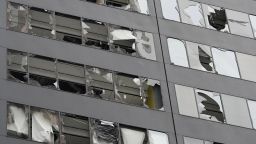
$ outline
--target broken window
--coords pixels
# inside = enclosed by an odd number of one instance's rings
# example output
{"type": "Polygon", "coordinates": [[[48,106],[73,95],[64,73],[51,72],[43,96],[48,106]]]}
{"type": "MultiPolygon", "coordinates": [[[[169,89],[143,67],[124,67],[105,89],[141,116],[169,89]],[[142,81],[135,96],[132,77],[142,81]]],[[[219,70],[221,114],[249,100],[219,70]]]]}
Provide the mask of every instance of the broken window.
{"type": "Polygon", "coordinates": [[[89,123],[88,118],[76,115],[63,113],[61,114],[62,130],[61,128],[62,133],[61,144],[90,144],[90,140],[89,123]]]}
{"type": "Polygon", "coordinates": [[[253,31],[254,36],[256,39],[256,16],[254,15],[249,15],[250,20],[253,31]]]}
{"type": "Polygon", "coordinates": [[[7,27],[8,29],[16,31],[21,32],[27,33],[28,31],[28,6],[11,2],[8,2],[7,7],[7,27]]]}
{"type": "Polygon", "coordinates": [[[205,140],[205,144],[224,144],[222,143],[216,142],[206,141],[205,140]]]}
{"type": "Polygon", "coordinates": [[[232,34],[236,34],[239,35],[253,38],[253,35],[251,25],[250,23],[248,14],[227,9],[226,12],[228,20],[230,30],[232,34]]]}
{"type": "Polygon", "coordinates": [[[161,5],[162,9],[163,17],[167,19],[180,22],[180,17],[178,5],[177,0],[161,0],[161,5]]]}
{"type": "Polygon", "coordinates": [[[214,72],[214,66],[211,51],[210,47],[205,45],[195,43],[191,42],[186,42],[187,46],[187,48],[189,60],[190,67],[196,69],[204,71],[214,72]]]}
{"type": "Polygon", "coordinates": [[[214,6],[203,4],[202,3],[202,7],[204,12],[204,16],[206,24],[206,27],[212,29],[219,31],[225,32],[229,33],[228,20],[227,22],[226,12],[224,8],[222,8],[214,6]]]}
{"type": "Polygon", "coordinates": [[[255,72],[256,74],[256,69],[255,67],[250,65],[249,63],[254,64],[252,63],[256,63],[256,56],[253,56],[249,55],[236,52],[237,60],[238,63],[241,76],[241,78],[246,80],[255,81],[256,83],[256,77],[255,72]]]}
{"type": "Polygon", "coordinates": [[[241,98],[227,95],[222,94],[223,107],[224,107],[226,119],[227,123],[230,124],[239,126],[248,128],[252,128],[251,118],[250,117],[248,108],[247,104],[246,99],[241,98]]]}
{"type": "Polygon", "coordinates": [[[189,87],[179,85],[175,85],[177,101],[178,103],[179,113],[185,115],[194,117],[198,117],[198,114],[196,100],[195,96],[194,89],[189,87]]]}
{"type": "Polygon", "coordinates": [[[59,89],[65,91],[80,94],[85,94],[86,92],[86,88],[85,81],[86,83],[85,76],[85,72],[84,65],[79,64],[75,63],[68,62],[66,61],[58,60],[57,64],[58,78],[58,83],[59,89]]]}
{"type": "Polygon", "coordinates": [[[236,57],[234,52],[218,48],[212,48],[212,53],[215,66],[216,72],[217,73],[223,75],[229,76],[237,78],[241,78],[240,77],[236,60],[236,57]]]}
{"type": "Polygon", "coordinates": [[[252,122],[253,128],[256,129],[256,101],[248,100],[247,101],[249,109],[252,122]]]}
{"type": "Polygon", "coordinates": [[[56,21],[56,39],[59,40],[68,42],[78,44],[82,44],[82,33],[81,22],[81,18],[79,17],[69,15],[61,13],[57,13],[56,11],[55,15],[56,21]]]}
{"type": "Polygon", "coordinates": [[[134,34],[133,30],[131,29],[119,26],[115,26],[113,24],[110,28],[110,40],[112,51],[119,53],[133,56],[137,56],[136,47],[135,43],[137,38],[134,34]]]}
{"type": "Polygon", "coordinates": [[[101,120],[95,119],[91,119],[90,124],[91,128],[92,138],[93,144],[118,144],[119,142],[119,134],[118,125],[117,123],[101,120]]]}
{"type": "Polygon", "coordinates": [[[39,142],[47,143],[50,144],[54,144],[54,143],[59,141],[60,137],[59,136],[59,121],[58,114],[59,113],[48,110],[39,108],[32,107],[31,110],[31,118],[32,136],[32,140],[39,142]]]}
{"type": "Polygon", "coordinates": [[[116,87],[115,94],[116,97],[115,97],[117,101],[120,101],[124,103],[139,106],[144,106],[143,97],[141,93],[141,79],[137,76],[132,75],[123,73],[117,73],[116,76],[116,82],[115,89],[116,87]]]}
{"type": "Polygon", "coordinates": [[[138,53],[138,57],[139,55],[140,57],[152,60],[156,60],[156,56],[154,44],[154,38],[152,33],[144,32],[136,30],[134,32],[134,36],[136,36],[136,49],[138,53]]]}
{"type": "Polygon", "coordinates": [[[184,137],[184,144],[204,144],[204,141],[199,139],[192,138],[188,137],[184,137]]]}
{"type": "Polygon", "coordinates": [[[121,134],[122,144],[146,144],[148,143],[146,130],[145,129],[135,128],[131,127],[121,126],[120,130],[121,134]]]}
{"type": "Polygon", "coordinates": [[[27,53],[22,52],[13,50],[8,50],[7,64],[8,70],[8,79],[11,80],[18,82],[25,83],[27,83],[28,79],[28,70],[27,57],[27,53]]]}
{"type": "Polygon", "coordinates": [[[109,100],[113,100],[114,98],[114,92],[113,75],[111,71],[104,69],[94,67],[90,66],[86,66],[87,78],[88,89],[88,93],[87,94],[91,95],[97,98],[100,98],[109,100]]]}
{"type": "Polygon", "coordinates": [[[29,125],[28,127],[29,119],[29,110],[28,106],[22,105],[23,104],[8,103],[7,108],[7,135],[9,136],[16,137],[20,138],[27,139],[29,134],[29,125]]]}
{"type": "Polygon", "coordinates": [[[157,80],[150,79],[144,78],[142,80],[142,84],[144,96],[143,101],[146,107],[153,109],[164,110],[162,98],[160,82],[157,80]]]}
{"type": "Polygon", "coordinates": [[[54,21],[54,17],[53,12],[49,11],[48,10],[34,7],[30,7],[29,12],[29,28],[28,30],[29,34],[40,36],[48,38],[54,38],[55,32],[55,30],[53,28],[54,21]]]}
{"type": "Polygon", "coordinates": [[[47,57],[36,55],[30,54],[29,59],[29,83],[33,85],[45,87],[56,89],[57,87],[57,79],[56,70],[55,59],[47,57]]]}
{"type": "Polygon", "coordinates": [[[168,135],[165,133],[155,131],[149,130],[148,131],[149,144],[169,144],[168,135]]]}
{"type": "Polygon", "coordinates": [[[168,44],[170,59],[173,64],[186,67],[189,67],[188,64],[187,54],[186,49],[185,41],[180,40],[172,38],[168,38],[167,40],[168,44]]]}
{"type": "Polygon", "coordinates": [[[83,19],[82,22],[82,29],[83,43],[87,46],[89,46],[102,49],[105,50],[110,50],[108,43],[108,28],[105,23],[97,21],[87,19],[83,19]]]}
{"type": "Polygon", "coordinates": [[[182,22],[189,24],[195,25],[198,26],[203,27],[205,26],[203,14],[202,8],[200,3],[198,2],[196,2],[188,0],[183,0],[179,1],[179,4],[181,11],[180,10],[181,18],[182,22]]]}
{"type": "Polygon", "coordinates": [[[212,92],[203,90],[196,89],[195,91],[197,98],[198,109],[200,118],[208,120],[210,120],[224,123],[225,121],[225,119],[222,106],[221,98],[219,94],[217,93],[212,92]]]}

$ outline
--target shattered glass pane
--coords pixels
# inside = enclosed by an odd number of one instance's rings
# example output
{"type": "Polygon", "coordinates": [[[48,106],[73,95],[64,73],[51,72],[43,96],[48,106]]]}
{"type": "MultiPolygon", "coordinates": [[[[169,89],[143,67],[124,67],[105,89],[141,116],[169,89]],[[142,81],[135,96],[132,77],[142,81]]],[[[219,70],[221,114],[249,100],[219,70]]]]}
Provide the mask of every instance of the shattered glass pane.
{"type": "Polygon", "coordinates": [[[59,40],[68,42],[78,44],[82,44],[82,34],[81,21],[80,17],[73,16],[61,13],[57,13],[56,11],[55,15],[56,21],[56,39],[59,40]]]}
{"type": "Polygon", "coordinates": [[[255,128],[256,130],[256,101],[247,100],[248,105],[249,109],[252,122],[254,130],[255,128]]]}
{"type": "Polygon", "coordinates": [[[58,114],[55,112],[49,110],[37,108],[32,107],[34,108],[31,108],[31,113],[32,131],[32,140],[39,142],[45,142],[43,143],[53,144],[57,141],[59,141],[59,121],[58,114]]]}
{"type": "Polygon", "coordinates": [[[253,34],[252,31],[253,33],[251,26],[248,14],[236,11],[230,10],[227,9],[226,12],[231,33],[234,34],[235,34],[239,35],[253,38],[253,34]]]}
{"type": "Polygon", "coordinates": [[[256,82],[256,77],[255,72],[256,74],[256,69],[255,67],[250,64],[252,64],[256,63],[256,57],[251,55],[244,54],[236,52],[237,60],[238,63],[241,76],[242,79],[248,80],[256,82]]]}
{"type": "Polygon", "coordinates": [[[221,99],[220,95],[217,93],[212,92],[203,90],[196,89],[195,92],[197,97],[197,101],[200,118],[210,120],[224,123],[225,121],[224,113],[223,111],[221,99]]]}
{"type": "Polygon", "coordinates": [[[100,98],[110,100],[114,100],[114,92],[113,75],[111,71],[104,69],[94,67],[90,66],[86,66],[87,80],[88,88],[88,92],[87,94],[91,95],[97,98],[100,98]]]}
{"type": "Polygon", "coordinates": [[[95,119],[91,119],[91,123],[90,121],[91,126],[92,138],[93,144],[118,144],[119,138],[119,134],[118,127],[117,123],[101,120],[95,119]]]}
{"type": "Polygon", "coordinates": [[[168,43],[169,53],[171,62],[176,65],[187,67],[189,67],[188,64],[187,54],[186,50],[186,46],[184,41],[172,38],[169,38],[167,39],[168,43]]]}
{"type": "Polygon", "coordinates": [[[84,65],[73,63],[65,61],[58,60],[57,67],[58,75],[58,79],[59,89],[65,91],[80,94],[84,94],[86,93],[85,78],[85,74],[84,65]]]}
{"type": "Polygon", "coordinates": [[[62,130],[62,138],[60,143],[63,144],[90,144],[90,138],[89,127],[89,123],[88,118],[76,115],[63,113],[61,114],[62,130]]]}
{"type": "Polygon", "coordinates": [[[180,115],[181,114],[194,117],[198,117],[198,113],[196,101],[194,90],[193,88],[188,87],[180,85],[175,85],[176,94],[178,105],[180,115]]]}
{"type": "Polygon", "coordinates": [[[8,29],[16,31],[21,32],[27,33],[28,31],[28,7],[24,5],[11,2],[8,2],[7,9],[7,25],[8,29]]]}
{"type": "Polygon", "coordinates": [[[140,57],[152,60],[156,60],[156,56],[154,44],[154,38],[152,33],[144,32],[136,30],[135,29],[134,34],[136,37],[136,47],[138,54],[140,57]]]}
{"type": "Polygon", "coordinates": [[[148,4],[147,0],[106,0],[106,5],[113,7],[120,8],[126,10],[132,11],[145,14],[149,14],[148,4]]]}
{"type": "Polygon", "coordinates": [[[212,53],[215,66],[216,72],[217,73],[223,75],[229,76],[237,78],[241,78],[240,77],[236,60],[236,57],[234,52],[218,48],[212,48],[212,53]]]}
{"type": "Polygon", "coordinates": [[[142,80],[142,83],[144,91],[143,90],[144,94],[143,100],[145,107],[152,109],[164,110],[162,98],[160,82],[157,80],[150,79],[144,78],[142,80]]]}
{"type": "Polygon", "coordinates": [[[115,89],[116,87],[115,94],[115,99],[118,101],[128,104],[139,106],[144,106],[143,97],[141,93],[141,79],[137,76],[132,75],[123,73],[117,73],[116,76],[116,84],[115,89]]]}
{"type": "Polygon", "coordinates": [[[250,117],[248,107],[246,100],[246,99],[238,97],[231,96],[222,94],[223,107],[224,107],[226,119],[227,123],[230,124],[239,126],[248,128],[252,128],[251,118],[250,117]]]}
{"type": "Polygon", "coordinates": [[[18,82],[25,83],[27,83],[28,79],[28,73],[27,75],[28,70],[27,55],[28,54],[23,52],[12,50],[8,50],[7,64],[8,70],[8,79],[11,80],[18,82]]]}
{"type": "Polygon", "coordinates": [[[227,22],[226,12],[224,8],[222,8],[214,6],[203,4],[202,3],[202,7],[204,12],[204,16],[206,24],[206,27],[212,29],[219,31],[225,32],[229,33],[228,20],[227,22]]]}
{"type": "Polygon", "coordinates": [[[29,118],[28,117],[29,111],[28,106],[27,106],[20,104],[8,103],[7,108],[7,135],[12,137],[16,137],[26,139],[28,138],[28,127],[29,129],[28,122],[29,118]]]}
{"type": "Polygon", "coordinates": [[[149,144],[169,144],[168,135],[165,133],[155,131],[149,130],[148,129],[149,144]]]}
{"type": "Polygon", "coordinates": [[[196,69],[204,71],[214,72],[215,71],[213,61],[210,47],[208,46],[187,41],[186,43],[187,45],[188,56],[189,58],[190,67],[196,69]]]}
{"type": "Polygon", "coordinates": [[[105,23],[97,21],[95,21],[87,19],[83,19],[82,22],[82,33],[84,44],[87,46],[103,49],[101,50],[110,50],[108,43],[108,29],[105,23]]]}
{"type": "Polygon", "coordinates": [[[122,144],[147,144],[147,139],[146,130],[137,128],[133,128],[129,127],[130,128],[122,127],[121,128],[121,132],[122,144]]]}
{"type": "Polygon", "coordinates": [[[181,18],[182,22],[189,24],[195,25],[198,26],[204,27],[205,25],[204,21],[202,8],[200,3],[188,0],[181,0],[179,3],[180,8],[181,10],[180,15],[181,13],[181,18]]]}
{"type": "Polygon", "coordinates": [[[167,19],[180,22],[180,17],[178,5],[177,0],[161,0],[161,5],[162,9],[163,17],[167,19]]]}
{"type": "Polygon", "coordinates": [[[254,36],[256,39],[256,16],[254,15],[249,15],[250,20],[253,31],[254,36]]]}
{"type": "Polygon", "coordinates": [[[109,35],[112,51],[116,52],[117,53],[125,54],[126,55],[137,56],[136,48],[136,44],[135,43],[137,38],[134,34],[133,30],[131,29],[118,26],[116,26],[112,25],[110,28],[110,35],[109,35]]]}
{"type": "Polygon", "coordinates": [[[39,36],[47,38],[54,38],[55,32],[53,28],[54,21],[54,17],[53,12],[49,11],[45,9],[42,9],[34,7],[30,7],[29,12],[29,27],[28,31],[30,34],[39,36]]]}
{"type": "Polygon", "coordinates": [[[45,87],[52,88],[56,89],[57,87],[56,70],[55,59],[47,57],[36,55],[31,54],[29,57],[29,83],[33,85],[45,87]]]}
{"type": "Polygon", "coordinates": [[[204,141],[202,140],[196,139],[194,138],[184,137],[184,144],[204,144],[204,141]]]}

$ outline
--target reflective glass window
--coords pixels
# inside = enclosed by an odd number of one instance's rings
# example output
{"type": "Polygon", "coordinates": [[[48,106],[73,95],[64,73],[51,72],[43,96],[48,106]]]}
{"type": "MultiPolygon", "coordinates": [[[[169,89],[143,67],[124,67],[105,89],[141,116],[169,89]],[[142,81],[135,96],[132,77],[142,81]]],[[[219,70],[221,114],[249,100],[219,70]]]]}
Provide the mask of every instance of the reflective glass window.
{"type": "Polygon", "coordinates": [[[121,134],[122,144],[147,144],[147,134],[145,129],[136,128],[130,127],[121,126],[120,130],[121,134]]]}
{"type": "Polygon", "coordinates": [[[241,74],[241,78],[244,79],[252,81],[255,81],[256,83],[256,77],[255,72],[256,74],[256,69],[252,64],[256,63],[256,56],[249,55],[240,53],[237,52],[236,54],[239,67],[240,72],[241,74]]]}
{"type": "Polygon", "coordinates": [[[184,144],[204,144],[204,141],[202,140],[196,139],[194,138],[184,137],[184,144]]]}
{"type": "Polygon", "coordinates": [[[169,144],[168,135],[165,133],[155,131],[149,130],[148,131],[149,144],[169,144]]]}
{"type": "Polygon", "coordinates": [[[256,37],[256,16],[254,15],[249,15],[250,20],[253,31],[254,37],[256,37]]]}
{"type": "Polygon", "coordinates": [[[177,0],[161,0],[161,5],[162,9],[163,17],[167,19],[180,22],[180,17],[178,5],[177,0]]]}
{"type": "Polygon", "coordinates": [[[247,99],[249,109],[252,122],[254,130],[255,128],[256,130],[256,101],[248,100],[247,99]]]}

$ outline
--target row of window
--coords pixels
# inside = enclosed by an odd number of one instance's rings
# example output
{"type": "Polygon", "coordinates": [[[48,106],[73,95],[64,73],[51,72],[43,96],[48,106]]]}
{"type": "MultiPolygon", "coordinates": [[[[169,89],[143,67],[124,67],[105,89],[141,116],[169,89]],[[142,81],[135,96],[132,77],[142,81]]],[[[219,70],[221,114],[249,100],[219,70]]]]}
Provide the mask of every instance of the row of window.
{"type": "Polygon", "coordinates": [[[8,79],[18,82],[30,84],[32,85],[50,88],[78,94],[91,96],[97,98],[119,102],[131,105],[139,106],[147,108],[152,109],[164,110],[163,106],[160,82],[156,80],[129,74],[109,70],[81,64],[75,63],[53,58],[12,50],[8,50],[8,58],[7,62],[8,70],[8,79]]]}
{"type": "Polygon", "coordinates": [[[202,27],[205,27],[210,29],[219,31],[238,35],[247,37],[254,38],[256,37],[256,16],[247,14],[245,13],[227,9],[220,7],[204,4],[197,2],[189,0],[161,0],[162,10],[164,18],[167,19],[171,20],[185,23],[202,27]]]}
{"type": "Polygon", "coordinates": [[[160,132],[136,127],[129,126],[113,122],[91,118],[60,112],[54,111],[26,105],[14,103],[8,103],[7,108],[7,136],[25,139],[48,144],[115,144],[169,144],[168,135],[165,133],[160,132]]]}
{"type": "Polygon", "coordinates": [[[121,9],[129,11],[136,12],[144,14],[149,15],[150,13],[148,6],[148,1],[146,0],[83,0],[81,1],[85,1],[108,6],[121,9]]]}
{"type": "Polygon", "coordinates": [[[167,39],[169,50],[170,58],[172,63],[176,65],[182,66],[204,71],[215,73],[222,75],[238,78],[256,82],[256,69],[253,65],[256,61],[256,56],[249,55],[237,52],[226,50],[221,48],[217,48],[201,44],[172,38],[167,39]],[[247,63],[250,62],[251,64],[247,63]]]}
{"type": "Polygon", "coordinates": [[[224,144],[222,143],[209,141],[201,140],[202,139],[197,139],[189,137],[183,137],[184,139],[184,144],[224,144]]]}
{"type": "Polygon", "coordinates": [[[175,85],[176,93],[177,100],[180,114],[195,117],[212,121],[220,122],[243,127],[247,128],[256,129],[256,101],[254,101],[243,98],[227,95],[205,90],[179,85],[175,85]]]}
{"type": "Polygon", "coordinates": [[[86,46],[112,52],[133,56],[152,60],[156,60],[156,56],[154,44],[154,38],[152,33],[145,32],[125,27],[110,24],[85,18],[83,18],[66,14],[47,10],[42,8],[32,7],[26,5],[8,2],[7,11],[7,28],[10,30],[16,31],[47,38],[63,41],[86,46]]]}

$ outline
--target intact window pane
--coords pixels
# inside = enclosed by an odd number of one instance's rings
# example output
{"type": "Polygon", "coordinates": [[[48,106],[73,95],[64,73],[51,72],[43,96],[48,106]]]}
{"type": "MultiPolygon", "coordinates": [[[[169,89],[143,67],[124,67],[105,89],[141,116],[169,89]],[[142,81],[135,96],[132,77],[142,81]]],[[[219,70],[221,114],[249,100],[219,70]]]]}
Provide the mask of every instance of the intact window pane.
{"type": "Polygon", "coordinates": [[[13,50],[8,50],[7,64],[8,70],[8,79],[11,80],[18,82],[25,83],[27,83],[28,79],[28,73],[27,53],[22,52],[13,50]]]}
{"type": "Polygon", "coordinates": [[[204,144],[204,141],[202,140],[192,138],[186,137],[184,137],[184,144],[204,144]]]}
{"type": "Polygon", "coordinates": [[[219,94],[217,93],[212,92],[203,90],[196,89],[195,92],[197,97],[197,101],[200,118],[224,123],[225,121],[225,119],[222,106],[221,98],[219,94]]]}
{"type": "Polygon", "coordinates": [[[181,40],[170,38],[167,39],[168,44],[170,59],[173,64],[181,66],[188,67],[188,62],[186,50],[185,42],[181,40]]]}
{"type": "Polygon", "coordinates": [[[161,5],[162,9],[163,17],[167,19],[180,22],[180,17],[178,5],[177,0],[161,0],[161,5]]]}
{"type": "Polygon", "coordinates": [[[146,100],[143,100],[145,104],[146,107],[153,109],[164,110],[162,98],[162,96],[160,82],[157,80],[150,79],[144,78],[143,80],[142,78],[142,83],[144,95],[144,99],[146,100]]]}
{"type": "Polygon", "coordinates": [[[141,92],[141,88],[142,83],[140,78],[138,76],[122,73],[117,73],[116,76],[116,84],[115,89],[116,87],[115,93],[116,99],[119,100],[124,103],[139,106],[143,106],[144,104],[143,100],[143,96],[141,92]]]}
{"type": "Polygon", "coordinates": [[[91,124],[91,128],[92,138],[93,144],[118,144],[119,138],[119,134],[118,125],[117,123],[101,120],[95,119],[91,119],[90,124],[91,124]]]}
{"type": "Polygon", "coordinates": [[[256,56],[253,56],[245,54],[239,53],[237,52],[236,54],[240,72],[241,74],[241,78],[244,79],[252,81],[256,81],[256,77],[255,72],[256,74],[256,69],[255,67],[250,64],[252,64],[256,63],[256,56]]]}
{"type": "Polygon", "coordinates": [[[7,108],[7,135],[12,137],[16,137],[26,139],[28,138],[28,128],[29,130],[28,122],[29,118],[28,113],[29,115],[29,110],[28,106],[27,106],[20,104],[8,103],[7,108]]]}
{"type": "Polygon", "coordinates": [[[121,126],[121,132],[122,144],[147,144],[147,137],[146,130],[144,129],[129,127],[127,127],[121,126]]]}
{"type": "Polygon", "coordinates": [[[76,115],[71,114],[61,113],[62,127],[62,133],[61,144],[90,144],[90,139],[89,126],[89,122],[87,117],[84,117],[76,115]]]}
{"type": "Polygon", "coordinates": [[[240,77],[239,74],[238,68],[236,60],[235,53],[231,51],[223,50],[225,49],[216,48],[212,48],[212,52],[215,66],[216,70],[217,73],[223,75],[239,78],[240,77]]]}
{"type": "Polygon", "coordinates": [[[31,123],[32,131],[32,140],[45,143],[52,144],[59,141],[59,121],[57,112],[54,112],[49,110],[38,108],[32,107],[34,108],[31,108],[31,123]]]}
{"type": "Polygon", "coordinates": [[[223,105],[224,107],[227,123],[230,124],[244,127],[248,128],[252,128],[251,120],[250,117],[247,105],[246,100],[242,98],[231,96],[222,94],[223,105]]]}
{"type": "Polygon", "coordinates": [[[249,15],[250,21],[252,26],[254,37],[256,37],[256,16],[254,15],[249,15]]]}
{"type": "Polygon", "coordinates": [[[229,33],[228,21],[227,20],[226,14],[226,10],[223,8],[218,7],[204,4],[202,4],[202,7],[204,12],[204,16],[206,24],[206,27],[212,29],[219,31],[225,32],[229,33]]]}
{"type": "Polygon", "coordinates": [[[247,100],[249,108],[251,118],[254,130],[255,128],[256,130],[256,101],[247,100]]]}
{"type": "Polygon", "coordinates": [[[205,45],[195,43],[191,42],[186,42],[187,46],[188,55],[189,59],[190,67],[196,69],[204,71],[214,72],[215,71],[213,61],[210,47],[205,45]]]}
{"type": "Polygon", "coordinates": [[[30,34],[44,37],[49,38],[54,38],[55,32],[53,29],[54,19],[54,17],[53,12],[47,10],[34,7],[31,7],[29,10],[29,17],[30,21],[29,26],[29,31],[28,31],[30,34]]]}
{"type": "Polygon", "coordinates": [[[55,59],[47,57],[36,55],[31,54],[29,57],[29,83],[33,85],[45,87],[57,89],[57,77],[56,72],[55,59]]]}
{"type": "Polygon", "coordinates": [[[73,63],[65,61],[58,60],[57,67],[58,77],[58,81],[59,89],[65,91],[80,94],[84,94],[86,93],[85,78],[85,74],[84,65],[73,63]]]}
{"type": "Polygon", "coordinates": [[[86,66],[87,80],[88,88],[88,92],[87,94],[91,95],[97,98],[100,98],[109,100],[113,100],[114,98],[114,89],[113,78],[113,74],[112,72],[108,70],[95,67],[90,66],[86,66]]]}
{"type": "Polygon", "coordinates": [[[198,114],[196,100],[195,96],[194,89],[189,87],[179,85],[175,85],[177,101],[178,102],[179,112],[181,114],[190,116],[194,117],[198,117],[198,114]]]}
{"type": "Polygon", "coordinates": [[[180,0],[179,3],[181,18],[182,22],[189,24],[195,25],[197,26],[204,27],[205,25],[204,21],[202,8],[200,3],[188,0],[180,0]]]}
{"type": "Polygon", "coordinates": [[[73,16],[61,13],[57,13],[56,11],[55,15],[56,21],[56,39],[59,40],[73,43],[78,44],[82,44],[82,34],[81,21],[80,17],[73,16]]]}
{"type": "Polygon", "coordinates": [[[245,13],[240,12],[231,10],[226,10],[226,12],[231,33],[234,34],[240,35],[242,36],[251,37],[252,39],[253,35],[251,25],[249,19],[249,15],[245,13]]]}
{"type": "Polygon", "coordinates": [[[144,32],[136,30],[134,32],[134,36],[136,36],[136,49],[139,57],[140,57],[152,60],[156,60],[156,56],[154,42],[154,38],[152,33],[144,32]]]}
{"type": "Polygon", "coordinates": [[[148,129],[149,144],[169,144],[168,135],[165,133],[155,131],[149,130],[148,129]]]}
{"type": "Polygon", "coordinates": [[[7,9],[7,25],[8,29],[21,32],[27,33],[28,31],[28,6],[11,2],[8,2],[7,9]]]}

